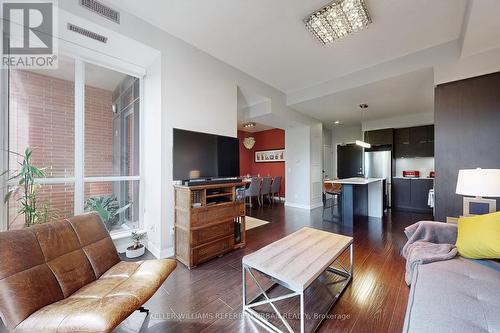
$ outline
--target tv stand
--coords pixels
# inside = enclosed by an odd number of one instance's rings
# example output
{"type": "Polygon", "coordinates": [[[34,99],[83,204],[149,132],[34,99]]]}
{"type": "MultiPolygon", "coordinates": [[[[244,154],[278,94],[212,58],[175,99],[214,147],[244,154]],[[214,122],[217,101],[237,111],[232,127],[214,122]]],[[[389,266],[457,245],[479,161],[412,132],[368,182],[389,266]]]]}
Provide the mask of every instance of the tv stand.
{"type": "Polygon", "coordinates": [[[229,183],[221,182],[202,185],[175,185],[175,252],[176,258],[190,269],[204,262],[246,245],[244,183],[233,181],[229,183]]]}

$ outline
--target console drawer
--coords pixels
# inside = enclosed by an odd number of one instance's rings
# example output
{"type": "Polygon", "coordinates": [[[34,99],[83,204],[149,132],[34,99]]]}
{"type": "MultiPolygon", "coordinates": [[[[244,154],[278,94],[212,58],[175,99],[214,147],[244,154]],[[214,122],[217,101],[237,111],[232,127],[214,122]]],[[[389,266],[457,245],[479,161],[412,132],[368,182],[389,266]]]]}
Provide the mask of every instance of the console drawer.
{"type": "Polygon", "coordinates": [[[234,233],[234,223],[231,219],[231,221],[197,230],[192,230],[192,246],[195,247],[202,244],[221,238],[225,236],[232,236],[234,233]]]}
{"type": "Polygon", "coordinates": [[[234,203],[228,204],[223,204],[219,206],[213,206],[198,208],[192,212],[191,221],[191,227],[201,226],[205,224],[227,220],[231,219],[235,216],[240,215],[240,204],[234,203]]]}
{"type": "Polygon", "coordinates": [[[203,262],[228,252],[232,250],[234,245],[234,236],[232,235],[227,237],[211,243],[197,247],[192,249],[192,257],[193,265],[197,265],[203,262]]]}

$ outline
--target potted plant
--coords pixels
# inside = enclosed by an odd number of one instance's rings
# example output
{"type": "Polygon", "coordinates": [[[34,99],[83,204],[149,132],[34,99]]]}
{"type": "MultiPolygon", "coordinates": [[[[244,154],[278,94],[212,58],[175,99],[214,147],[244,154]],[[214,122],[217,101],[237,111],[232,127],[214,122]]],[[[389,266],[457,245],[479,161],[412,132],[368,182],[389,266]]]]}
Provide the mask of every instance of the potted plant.
{"type": "Polygon", "coordinates": [[[13,152],[9,152],[22,157],[22,162],[19,162],[19,169],[10,174],[10,170],[3,172],[0,176],[7,174],[9,181],[14,180],[17,184],[8,190],[4,198],[4,203],[8,202],[12,196],[16,196],[19,192],[19,197],[15,199],[19,204],[18,216],[23,214],[25,227],[29,227],[35,224],[44,223],[48,221],[52,211],[49,204],[40,200],[38,194],[41,186],[35,179],[46,177],[44,168],[38,168],[32,164],[32,149],[26,148],[23,155],[13,152]]]}
{"type": "Polygon", "coordinates": [[[141,242],[145,237],[146,239],[146,233],[131,232],[131,238],[133,242],[133,244],[126,249],[126,257],[129,258],[136,258],[142,256],[145,252],[145,246],[141,242]]]}
{"type": "Polygon", "coordinates": [[[119,203],[116,196],[112,195],[106,196],[96,196],[88,198],[85,202],[85,211],[93,211],[98,213],[109,231],[111,231],[120,221],[119,215],[127,210],[133,203],[129,203],[122,207],[120,207],[119,203]]]}

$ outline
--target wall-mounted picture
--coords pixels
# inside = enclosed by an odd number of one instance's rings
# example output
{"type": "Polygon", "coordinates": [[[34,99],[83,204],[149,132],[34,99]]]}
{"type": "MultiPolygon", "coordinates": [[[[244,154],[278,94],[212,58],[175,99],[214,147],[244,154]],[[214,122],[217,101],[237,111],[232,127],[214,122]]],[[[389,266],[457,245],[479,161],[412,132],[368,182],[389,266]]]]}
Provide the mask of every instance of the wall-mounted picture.
{"type": "Polygon", "coordinates": [[[285,149],[277,149],[275,150],[256,151],[255,154],[255,162],[257,163],[270,162],[284,162],[285,160],[285,149]]]}

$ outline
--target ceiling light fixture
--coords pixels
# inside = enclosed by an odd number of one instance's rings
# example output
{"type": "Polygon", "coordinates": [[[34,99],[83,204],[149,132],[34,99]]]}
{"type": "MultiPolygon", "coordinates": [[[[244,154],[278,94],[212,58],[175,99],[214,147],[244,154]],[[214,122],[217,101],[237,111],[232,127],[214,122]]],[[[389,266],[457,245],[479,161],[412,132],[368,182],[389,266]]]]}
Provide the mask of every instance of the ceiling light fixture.
{"type": "Polygon", "coordinates": [[[243,126],[245,128],[252,128],[256,126],[256,123],[252,122],[247,122],[249,123],[244,123],[243,126]]]}
{"type": "Polygon", "coordinates": [[[340,120],[339,122],[338,120],[333,123],[336,125],[340,124],[340,120]]]}
{"type": "MultiPolygon", "coordinates": [[[[356,140],[356,145],[360,146],[367,149],[371,148],[371,144],[360,140],[356,140]]],[[[368,108],[368,105],[364,103],[365,104],[360,104],[359,106],[361,110],[361,125],[363,125],[364,111],[364,110],[368,108]]]]}
{"type": "Polygon", "coordinates": [[[343,38],[350,34],[364,29],[372,22],[365,4],[363,0],[337,0],[316,11],[307,17],[304,22],[309,30],[322,44],[326,45],[331,44],[334,40],[343,38]]]}

